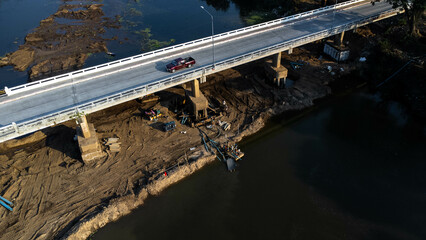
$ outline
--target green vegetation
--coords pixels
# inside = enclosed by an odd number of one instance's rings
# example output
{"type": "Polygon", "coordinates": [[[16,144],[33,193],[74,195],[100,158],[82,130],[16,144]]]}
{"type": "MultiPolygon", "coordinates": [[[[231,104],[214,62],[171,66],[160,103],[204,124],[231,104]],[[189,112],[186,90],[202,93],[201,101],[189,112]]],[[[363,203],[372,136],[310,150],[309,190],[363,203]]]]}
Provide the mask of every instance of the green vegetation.
{"type": "Polygon", "coordinates": [[[69,117],[70,119],[74,119],[78,121],[80,118],[86,115],[83,110],[82,112],[81,110],[81,113],[78,109],[77,112],[69,117]]]}
{"type": "Polygon", "coordinates": [[[130,8],[128,12],[129,15],[132,16],[142,16],[142,12],[138,10],[135,8],[130,8]]]}
{"type": "Polygon", "coordinates": [[[134,33],[141,36],[142,37],[141,42],[141,50],[144,51],[151,51],[157,49],[173,44],[175,41],[175,39],[171,39],[167,41],[160,41],[155,39],[151,39],[151,38],[153,35],[150,28],[146,28],[144,29],[139,31],[135,31],[134,33]]]}
{"type": "Polygon", "coordinates": [[[243,19],[247,25],[253,25],[264,22],[270,20],[270,14],[269,14],[265,12],[256,12],[258,11],[250,13],[248,16],[247,16],[243,18],[243,19]]]}

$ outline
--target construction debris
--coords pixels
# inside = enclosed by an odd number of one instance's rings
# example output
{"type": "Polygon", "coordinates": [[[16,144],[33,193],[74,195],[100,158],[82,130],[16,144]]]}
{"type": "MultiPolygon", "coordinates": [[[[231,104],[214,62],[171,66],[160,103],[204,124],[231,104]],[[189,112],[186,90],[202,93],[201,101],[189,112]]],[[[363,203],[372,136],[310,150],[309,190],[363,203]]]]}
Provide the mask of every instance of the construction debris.
{"type": "Polygon", "coordinates": [[[158,120],[158,118],[162,116],[162,115],[159,109],[153,110],[155,109],[150,109],[146,111],[145,112],[145,116],[151,121],[156,120],[154,121],[158,120]]]}
{"type": "Polygon", "coordinates": [[[112,152],[119,152],[121,148],[120,144],[122,143],[120,141],[119,143],[119,138],[106,138],[108,139],[104,139],[104,145],[112,152]]]}
{"type": "Polygon", "coordinates": [[[171,122],[164,123],[163,128],[163,129],[165,132],[170,131],[175,129],[176,127],[175,121],[171,121],[171,122]]]}
{"type": "Polygon", "coordinates": [[[160,100],[160,97],[156,95],[152,94],[148,95],[147,95],[142,98],[140,98],[141,103],[157,102],[160,100]]]}
{"type": "Polygon", "coordinates": [[[15,205],[13,203],[6,199],[0,196],[0,205],[1,205],[10,211],[13,211],[13,208],[11,208],[15,205]]]}
{"type": "Polygon", "coordinates": [[[294,70],[302,68],[300,67],[304,65],[303,63],[295,62],[290,62],[290,64],[293,69],[294,70]]]}
{"type": "Polygon", "coordinates": [[[215,141],[208,136],[205,132],[200,129],[197,130],[199,130],[202,141],[207,152],[211,152],[211,153],[215,154],[218,160],[225,163],[227,165],[228,171],[233,172],[237,166],[236,161],[240,160],[244,155],[237,146],[236,144],[232,144],[228,142],[225,144],[221,144],[215,141]]]}
{"type": "Polygon", "coordinates": [[[231,125],[230,123],[223,121],[218,120],[219,127],[220,126],[224,129],[222,130],[228,131],[230,129],[231,125]]]}

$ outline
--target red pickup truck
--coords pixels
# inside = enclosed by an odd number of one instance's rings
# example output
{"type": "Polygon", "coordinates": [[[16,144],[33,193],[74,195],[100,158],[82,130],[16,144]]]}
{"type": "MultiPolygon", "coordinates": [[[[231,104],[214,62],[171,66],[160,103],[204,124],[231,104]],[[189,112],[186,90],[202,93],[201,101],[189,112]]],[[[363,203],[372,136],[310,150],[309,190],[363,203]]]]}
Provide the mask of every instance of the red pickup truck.
{"type": "Polygon", "coordinates": [[[167,71],[172,73],[182,68],[188,68],[195,64],[196,62],[192,57],[188,57],[184,59],[182,58],[178,58],[174,60],[170,63],[166,65],[166,67],[167,71]]]}

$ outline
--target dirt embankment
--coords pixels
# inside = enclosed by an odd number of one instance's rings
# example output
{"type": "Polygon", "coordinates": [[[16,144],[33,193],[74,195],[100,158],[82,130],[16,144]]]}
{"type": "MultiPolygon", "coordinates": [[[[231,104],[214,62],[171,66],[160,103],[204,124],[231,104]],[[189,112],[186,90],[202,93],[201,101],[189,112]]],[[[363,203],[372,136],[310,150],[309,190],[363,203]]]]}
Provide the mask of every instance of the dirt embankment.
{"type": "Polygon", "coordinates": [[[19,46],[18,50],[14,52],[6,54],[6,56],[0,59],[0,66],[13,65],[16,71],[25,71],[29,68],[29,78],[34,79],[60,72],[72,70],[82,66],[90,53],[107,52],[106,41],[102,36],[106,28],[118,28],[119,24],[115,20],[105,17],[102,8],[102,4],[83,4],[84,2],[74,5],[66,2],[61,6],[56,13],[41,21],[39,26],[26,36],[24,45],[19,46]]]}

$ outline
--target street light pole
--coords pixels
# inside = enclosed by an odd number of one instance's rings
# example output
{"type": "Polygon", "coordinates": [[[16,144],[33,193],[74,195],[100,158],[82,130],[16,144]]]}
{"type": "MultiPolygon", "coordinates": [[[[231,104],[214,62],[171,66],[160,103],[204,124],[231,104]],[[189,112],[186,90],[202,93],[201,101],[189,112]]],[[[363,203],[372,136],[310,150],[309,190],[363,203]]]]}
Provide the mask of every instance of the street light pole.
{"type": "Polygon", "coordinates": [[[202,6],[200,6],[202,10],[203,9],[209,16],[210,14],[211,20],[212,35],[211,39],[212,37],[212,50],[213,64],[213,69],[212,67],[213,71],[215,68],[215,64],[214,47],[214,36],[213,38],[214,34],[214,19],[212,15],[202,6]]]}
{"type": "Polygon", "coordinates": [[[335,16],[336,8],[338,0],[335,0],[335,5],[333,11],[333,22],[332,20],[333,23],[332,24],[334,28],[334,24],[335,16]]]}

